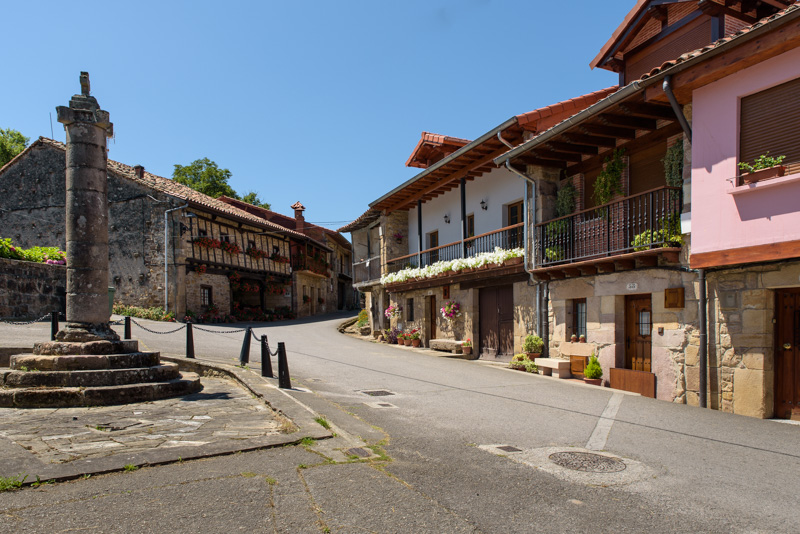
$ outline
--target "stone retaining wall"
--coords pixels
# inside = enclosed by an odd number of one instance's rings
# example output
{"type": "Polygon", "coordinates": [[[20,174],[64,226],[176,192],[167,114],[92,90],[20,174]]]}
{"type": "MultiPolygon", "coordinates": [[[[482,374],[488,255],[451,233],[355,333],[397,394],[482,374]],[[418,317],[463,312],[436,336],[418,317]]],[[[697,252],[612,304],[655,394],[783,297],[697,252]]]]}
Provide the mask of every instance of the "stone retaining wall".
{"type": "Polygon", "coordinates": [[[61,265],[53,265],[0,258],[0,318],[11,318],[21,320],[38,318],[53,311],[64,312],[66,303],[66,268],[61,265]]]}

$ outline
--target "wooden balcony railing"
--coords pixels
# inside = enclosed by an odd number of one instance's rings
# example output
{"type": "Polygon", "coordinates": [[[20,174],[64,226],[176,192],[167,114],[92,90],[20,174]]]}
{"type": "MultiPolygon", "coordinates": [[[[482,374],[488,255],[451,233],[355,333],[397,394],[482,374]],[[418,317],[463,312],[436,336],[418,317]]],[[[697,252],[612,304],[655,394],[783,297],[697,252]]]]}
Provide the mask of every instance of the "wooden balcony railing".
{"type": "Polygon", "coordinates": [[[682,189],[675,187],[663,187],[614,201],[609,203],[535,225],[534,230],[534,267],[541,267],[615,255],[671,245],[679,246],[681,233],[680,228],[680,217],[682,206],[682,189]]]}
{"type": "MultiPolygon", "coordinates": [[[[218,268],[235,269],[244,269],[254,271],[262,271],[286,275],[292,274],[289,264],[283,261],[279,261],[282,257],[275,258],[261,254],[249,255],[245,249],[235,254],[228,253],[221,248],[204,246],[190,239],[191,252],[186,259],[198,264],[204,264],[218,268]]],[[[217,240],[210,239],[207,241],[212,242],[217,240]]]]}
{"type": "Polygon", "coordinates": [[[506,250],[524,247],[524,223],[520,223],[494,231],[471,237],[464,240],[424,250],[419,253],[411,254],[395,258],[387,262],[387,271],[391,273],[407,268],[424,267],[440,261],[448,261],[456,259],[472,257],[484,252],[493,252],[497,247],[506,250]]]}
{"type": "Polygon", "coordinates": [[[300,254],[292,257],[292,269],[296,271],[310,271],[317,274],[325,276],[329,276],[329,265],[324,259],[320,259],[300,254]]]}
{"type": "Polygon", "coordinates": [[[381,260],[380,256],[376,256],[353,264],[353,285],[379,281],[381,277],[381,260]]]}

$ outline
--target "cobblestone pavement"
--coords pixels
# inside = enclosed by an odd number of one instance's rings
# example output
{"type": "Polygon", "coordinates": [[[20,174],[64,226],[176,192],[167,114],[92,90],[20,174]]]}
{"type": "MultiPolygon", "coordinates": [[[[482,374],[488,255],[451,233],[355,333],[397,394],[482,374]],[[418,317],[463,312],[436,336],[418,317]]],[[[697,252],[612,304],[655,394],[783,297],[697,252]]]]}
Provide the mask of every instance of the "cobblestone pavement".
{"type": "Polygon", "coordinates": [[[130,454],[155,449],[192,446],[199,447],[214,442],[251,439],[280,434],[286,423],[263,403],[233,381],[221,378],[202,377],[204,389],[200,392],[183,397],[122,406],[23,410],[15,409],[0,409],[0,436],[14,442],[36,456],[43,463],[62,463],[123,453],[130,454]]]}

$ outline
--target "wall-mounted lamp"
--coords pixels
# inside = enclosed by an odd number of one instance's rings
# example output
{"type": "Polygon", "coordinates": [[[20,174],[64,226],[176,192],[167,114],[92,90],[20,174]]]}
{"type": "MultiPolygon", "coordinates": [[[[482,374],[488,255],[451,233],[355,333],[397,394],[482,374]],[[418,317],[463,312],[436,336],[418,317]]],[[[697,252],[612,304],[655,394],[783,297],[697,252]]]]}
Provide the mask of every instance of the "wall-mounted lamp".
{"type": "Polygon", "coordinates": [[[450,217],[447,213],[445,216],[444,214],[444,220],[446,224],[449,224],[450,222],[450,217]]]}
{"type": "Polygon", "coordinates": [[[488,208],[487,203],[485,199],[482,199],[480,203],[480,206],[482,210],[486,211],[488,208]]]}

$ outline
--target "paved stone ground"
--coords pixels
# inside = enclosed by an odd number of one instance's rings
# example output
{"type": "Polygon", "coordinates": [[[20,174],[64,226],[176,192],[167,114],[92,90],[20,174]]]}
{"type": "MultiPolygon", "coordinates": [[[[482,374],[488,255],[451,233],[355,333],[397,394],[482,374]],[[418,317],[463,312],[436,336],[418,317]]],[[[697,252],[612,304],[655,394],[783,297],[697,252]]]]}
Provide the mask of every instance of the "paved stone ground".
{"type": "Polygon", "coordinates": [[[123,452],[131,454],[153,449],[189,446],[202,446],[213,442],[250,439],[279,434],[286,425],[276,414],[247,391],[228,379],[203,377],[203,391],[184,397],[122,406],[23,410],[19,409],[0,409],[0,436],[12,441],[32,453],[43,463],[63,463],[82,459],[102,457],[123,452]]]}

